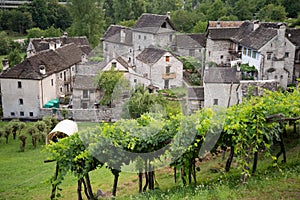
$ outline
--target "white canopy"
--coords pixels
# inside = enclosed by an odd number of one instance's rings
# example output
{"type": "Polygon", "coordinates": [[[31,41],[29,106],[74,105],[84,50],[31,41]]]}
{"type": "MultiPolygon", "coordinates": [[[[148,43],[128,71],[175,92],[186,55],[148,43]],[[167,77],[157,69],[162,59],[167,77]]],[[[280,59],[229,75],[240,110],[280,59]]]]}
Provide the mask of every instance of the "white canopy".
{"type": "Polygon", "coordinates": [[[51,142],[49,141],[53,139],[54,135],[55,137],[58,133],[62,133],[66,135],[66,137],[71,135],[77,132],[78,132],[78,128],[77,123],[71,120],[64,120],[60,122],[55,126],[55,127],[47,136],[46,140],[46,144],[48,144],[51,142]]]}

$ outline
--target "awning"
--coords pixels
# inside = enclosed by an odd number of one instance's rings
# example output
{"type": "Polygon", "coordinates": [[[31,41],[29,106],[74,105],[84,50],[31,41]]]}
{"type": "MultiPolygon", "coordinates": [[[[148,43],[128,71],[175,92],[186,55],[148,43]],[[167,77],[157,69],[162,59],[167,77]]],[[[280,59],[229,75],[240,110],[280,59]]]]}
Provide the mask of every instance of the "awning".
{"type": "Polygon", "coordinates": [[[78,132],[78,128],[77,123],[71,120],[64,120],[60,122],[59,122],[51,132],[47,135],[46,140],[46,144],[49,144],[51,140],[67,137],[77,132],[78,132]]]}

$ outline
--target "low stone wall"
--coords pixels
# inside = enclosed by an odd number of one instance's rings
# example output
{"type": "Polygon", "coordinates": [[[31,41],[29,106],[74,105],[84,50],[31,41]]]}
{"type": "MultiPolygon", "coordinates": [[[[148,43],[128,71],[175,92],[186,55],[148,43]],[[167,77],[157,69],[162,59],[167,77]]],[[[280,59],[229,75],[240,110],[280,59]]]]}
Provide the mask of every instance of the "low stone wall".
{"type": "Polygon", "coordinates": [[[116,108],[109,108],[89,109],[51,109],[43,108],[41,109],[40,110],[40,118],[44,117],[45,116],[54,116],[61,120],[62,119],[64,119],[64,112],[67,114],[66,118],[75,120],[76,121],[91,121],[95,122],[108,121],[115,121],[121,117],[121,110],[120,110],[116,108]]]}

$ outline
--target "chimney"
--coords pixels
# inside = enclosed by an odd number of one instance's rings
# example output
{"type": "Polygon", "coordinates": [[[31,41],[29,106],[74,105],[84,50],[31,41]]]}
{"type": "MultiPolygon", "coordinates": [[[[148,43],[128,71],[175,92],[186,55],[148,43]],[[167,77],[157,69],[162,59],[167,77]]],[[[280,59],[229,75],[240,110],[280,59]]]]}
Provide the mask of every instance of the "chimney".
{"type": "Polygon", "coordinates": [[[218,21],[216,27],[219,28],[221,27],[221,25],[220,21],[218,21]]]}
{"type": "Polygon", "coordinates": [[[51,41],[50,43],[49,41],[49,49],[54,50],[55,50],[55,42],[51,41]]]}
{"type": "Polygon", "coordinates": [[[66,32],[64,32],[63,35],[63,37],[66,37],[64,38],[68,37],[68,33],[66,32]]]}
{"type": "Polygon", "coordinates": [[[2,60],[3,71],[8,69],[9,67],[9,63],[8,59],[4,58],[2,60]]]}
{"type": "Polygon", "coordinates": [[[120,31],[120,42],[123,43],[125,42],[126,33],[125,32],[125,28],[122,28],[120,31]]]}
{"type": "Polygon", "coordinates": [[[260,25],[260,21],[259,20],[255,20],[254,22],[253,20],[253,26],[254,24],[253,31],[255,31],[260,25]]]}
{"type": "Polygon", "coordinates": [[[169,19],[171,18],[171,15],[170,17],[171,13],[172,12],[168,11],[167,14],[166,14],[169,19]]]}
{"type": "Polygon", "coordinates": [[[39,68],[41,74],[44,75],[46,74],[46,70],[45,65],[40,65],[39,68]]]}

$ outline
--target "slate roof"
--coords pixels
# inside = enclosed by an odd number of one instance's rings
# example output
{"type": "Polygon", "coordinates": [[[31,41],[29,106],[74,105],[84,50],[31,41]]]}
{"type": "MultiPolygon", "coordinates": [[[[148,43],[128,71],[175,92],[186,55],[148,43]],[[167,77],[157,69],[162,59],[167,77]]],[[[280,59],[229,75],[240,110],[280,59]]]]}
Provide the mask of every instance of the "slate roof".
{"type": "Polygon", "coordinates": [[[128,63],[121,57],[118,57],[116,60],[124,67],[128,70],[130,67],[128,63]]]}
{"type": "Polygon", "coordinates": [[[254,31],[244,37],[240,42],[243,45],[247,47],[255,50],[259,50],[262,47],[273,38],[277,35],[277,29],[260,27],[254,31]]]}
{"type": "Polygon", "coordinates": [[[228,67],[211,67],[205,70],[204,78],[204,82],[207,83],[239,83],[241,79],[241,75],[240,72],[238,72],[236,68],[228,67]]]}
{"type": "Polygon", "coordinates": [[[83,75],[77,74],[74,79],[74,84],[73,88],[76,89],[96,89],[95,83],[94,78],[95,80],[96,75],[83,75]]]}
{"type": "Polygon", "coordinates": [[[153,64],[157,62],[167,51],[160,49],[151,47],[143,50],[136,58],[144,63],[152,65],[153,64]]]}
{"type": "Polygon", "coordinates": [[[298,47],[300,47],[300,28],[296,28],[292,29],[287,29],[286,32],[286,37],[294,44],[298,47]]]}
{"type": "Polygon", "coordinates": [[[198,48],[205,47],[206,45],[206,38],[204,34],[178,34],[180,35],[176,35],[175,42],[174,46],[175,45],[178,48],[198,48]]]}
{"type": "Polygon", "coordinates": [[[145,13],[144,12],[135,25],[133,29],[141,31],[154,33],[161,29],[163,24],[166,23],[168,23],[171,27],[172,29],[165,30],[168,31],[175,31],[176,29],[175,27],[168,16],[166,15],[161,15],[145,13]]]}
{"type": "Polygon", "coordinates": [[[51,42],[52,43],[57,43],[61,42],[61,46],[72,43],[76,44],[78,47],[82,48],[82,51],[87,54],[89,54],[91,51],[92,50],[88,40],[87,37],[83,36],[79,37],[62,37],[44,38],[31,38],[30,41],[33,45],[37,53],[38,52],[50,49],[49,48],[51,42]]]}
{"type": "Polygon", "coordinates": [[[253,22],[247,21],[245,21],[240,27],[238,31],[236,33],[232,38],[233,41],[238,42],[242,39],[247,35],[251,33],[254,29],[253,30],[254,26],[253,22]]]}
{"type": "Polygon", "coordinates": [[[211,28],[218,28],[216,27],[225,28],[236,28],[240,27],[243,23],[243,21],[209,21],[208,26],[209,30],[211,28]]]}
{"type": "Polygon", "coordinates": [[[52,74],[61,71],[70,67],[75,64],[79,63],[81,60],[82,52],[76,45],[72,43],[73,44],[68,44],[59,48],[55,50],[50,50],[42,51],[33,56],[27,58],[21,63],[13,67],[9,68],[0,75],[0,78],[26,79],[39,80],[52,74]],[[46,74],[44,75],[40,73],[40,65],[44,65],[46,70],[46,74]]]}
{"type": "Polygon", "coordinates": [[[240,28],[216,28],[212,29],[209,29],[207,35],[207,37],[213,40],[230,40],[232,38],[238,33],[239,29],[240,28]]]}
{"type": "Polygon", "coordinates": [[[123,43],[130,45],[132,44],[132,29],[130,28],[118,25],[111,25],[104,34],[103,38],[101,39],[103,40],[112,42],[121,43],[121,31],[123,28],[123,30],[125,33],[125,41],[123,43]]]}
{"type": "Polygon", "coordinates": [[[188,89],[187,93],[188,91],[188,99],[191,100],[204,100],[204,87],[202,86],[193,86],[195,87],[190,87],[186,88],[188,89]]]}

